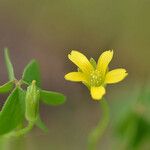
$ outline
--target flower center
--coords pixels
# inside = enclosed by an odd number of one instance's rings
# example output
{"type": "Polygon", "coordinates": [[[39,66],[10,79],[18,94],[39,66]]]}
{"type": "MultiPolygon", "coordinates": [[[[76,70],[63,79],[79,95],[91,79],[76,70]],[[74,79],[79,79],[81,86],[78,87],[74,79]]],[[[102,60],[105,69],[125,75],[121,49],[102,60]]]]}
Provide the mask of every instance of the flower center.
{"type": "Polygon", "coordinates": [[[90,85],[92,86],[96,86],[96,87],[101,85],[102,83],[102,76],[100,72],[101,71],[95,70],[91,72],[90,77],[90,85]]]}

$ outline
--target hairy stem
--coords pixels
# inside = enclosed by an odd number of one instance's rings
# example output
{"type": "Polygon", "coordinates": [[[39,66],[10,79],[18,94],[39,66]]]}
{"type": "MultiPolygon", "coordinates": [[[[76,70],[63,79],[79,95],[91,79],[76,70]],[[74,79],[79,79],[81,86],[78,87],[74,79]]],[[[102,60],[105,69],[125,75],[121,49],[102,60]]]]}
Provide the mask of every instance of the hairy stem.
{"type": "Polygon", "coordinates": [[[28,133],[33,127],[35,123],[36,122],[29,122],[27,126],[23,128],[16,131],[13,131],[5,135],[4,137],[8,138],[13,137],[17,137],[22,136],[28,133]]]}
{"type": "Polygon", "coordinates": [[[14,135],[17,136],[21,136],[26,134],[27,133],[33,128],[34,124],[33,122],[29,122],[27,127],[24,128],[18,131],[16,131],[14,135]]]}

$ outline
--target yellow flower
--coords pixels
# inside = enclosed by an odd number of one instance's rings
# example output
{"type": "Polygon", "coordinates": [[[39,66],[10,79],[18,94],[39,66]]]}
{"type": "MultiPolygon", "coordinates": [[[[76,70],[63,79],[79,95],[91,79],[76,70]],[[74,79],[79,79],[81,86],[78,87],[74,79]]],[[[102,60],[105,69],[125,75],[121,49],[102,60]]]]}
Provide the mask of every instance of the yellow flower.
{"type": "Polygon", "coordinates": [[[107,84],[110,84],[119,82],[125,78],[128,74],[125,69],[120,68],[109,71],[108,66],[113,57],[113,51],[110,50],[103,52],[99,58],[97,64],[96,62],[92,57],[89,62],[86,56],[81,53],[77,51],[73,50],[68,56],[69,59],[78,67],[78,71],[74,72],[71,72],[65,75],[65,79],[71,81],[77,82],[81,82],[89,88],[91,95],[94,100],[100,100],[106,92],[105,88],[107,84]]]}

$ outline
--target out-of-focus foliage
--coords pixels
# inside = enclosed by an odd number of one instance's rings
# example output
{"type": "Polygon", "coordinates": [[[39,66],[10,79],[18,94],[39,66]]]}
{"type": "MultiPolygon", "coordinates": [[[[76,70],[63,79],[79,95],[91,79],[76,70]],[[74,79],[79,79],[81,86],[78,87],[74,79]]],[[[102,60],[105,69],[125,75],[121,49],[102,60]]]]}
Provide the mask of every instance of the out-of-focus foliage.
{"type": "Polygon", "coordinates": [[[140,94],[137,99],[135,103],[129,107],[123,115],[120,115],[120,119],[118,121],[117,128],[117,132],[126,144],[127,149],[136,149],[140,146],[141,147],[144,142],[145,141],[150,140],[150,86],[146,86],[141,89],[140,94]]]}

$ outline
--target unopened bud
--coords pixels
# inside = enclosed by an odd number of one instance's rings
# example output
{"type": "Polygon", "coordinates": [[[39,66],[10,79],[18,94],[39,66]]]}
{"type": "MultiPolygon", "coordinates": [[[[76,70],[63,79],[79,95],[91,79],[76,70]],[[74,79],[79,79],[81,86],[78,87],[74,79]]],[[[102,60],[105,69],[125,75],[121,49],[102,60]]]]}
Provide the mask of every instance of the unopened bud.
{"type": "Polygon", "coordinates": [[[40,92],[37,88],[35,79],[34,81],[33,79],[32,83],[27,89],[25,101],[26,107],[25,115],[27,120],[32,122],[36,121],[37,117],[38,117],[39,105],[40,92]]]}

